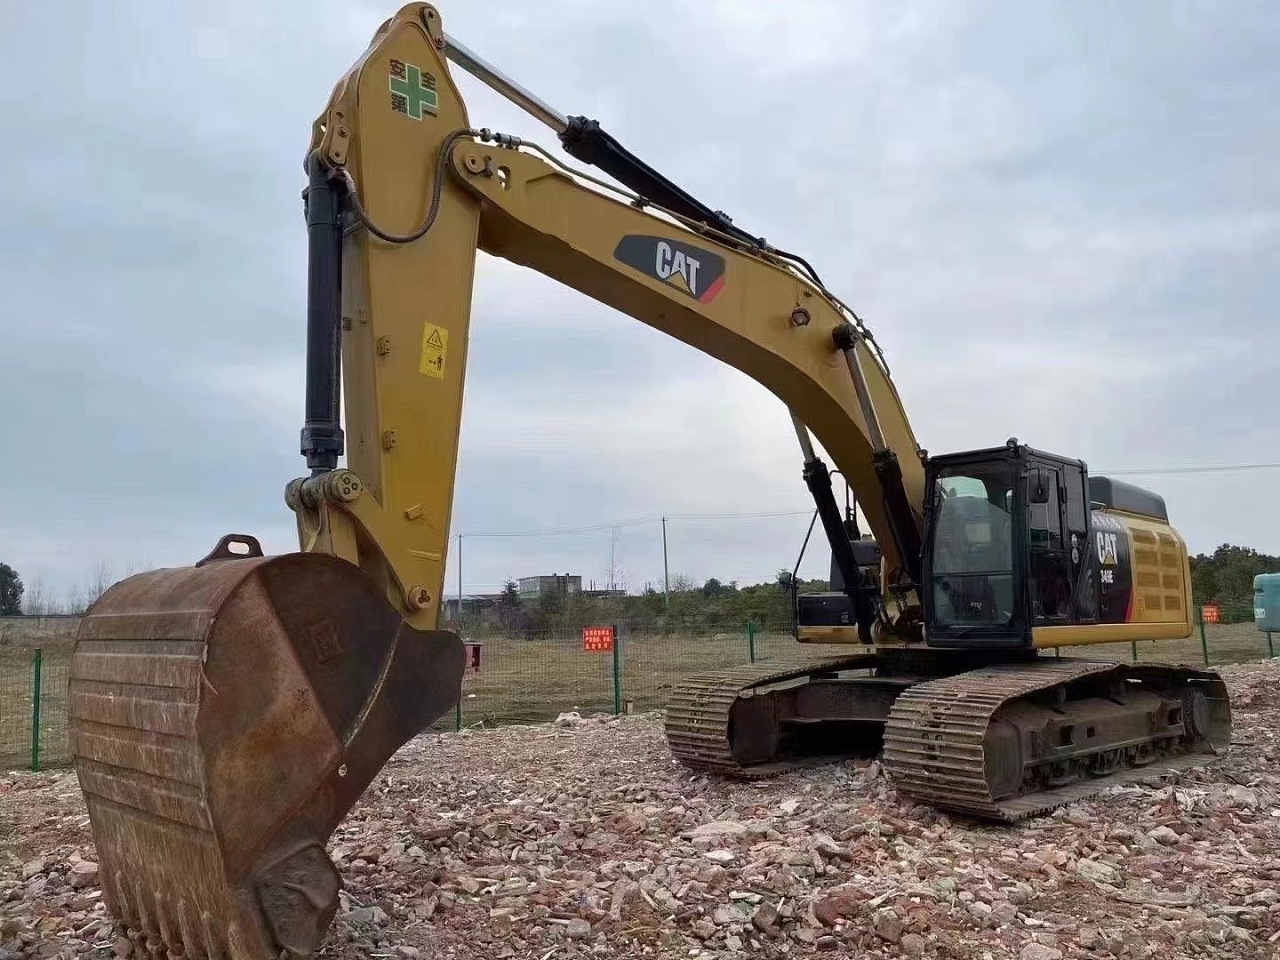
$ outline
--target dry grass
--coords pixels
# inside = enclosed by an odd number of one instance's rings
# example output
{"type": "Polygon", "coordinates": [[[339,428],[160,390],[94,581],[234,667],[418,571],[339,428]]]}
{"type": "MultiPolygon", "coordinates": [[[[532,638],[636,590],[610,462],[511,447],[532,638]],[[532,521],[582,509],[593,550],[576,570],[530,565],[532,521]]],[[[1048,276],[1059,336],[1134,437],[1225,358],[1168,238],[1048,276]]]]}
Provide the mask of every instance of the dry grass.
{"type": "MultiPolygon", "coordinates": [[[[610,653],[584,653],[578,640],[528,640],[487,640],[482,647],[482,665],[478,674],[468,674],[464,682],[463,724],[541,721],[568,710],[613,712],[613,659],[610,653]]],[[[750,662],[746,632],[705,637],[662,637],[623,638],[620,656],[622,699],[632,701],[636,712],[661,708],[674,685],[688,674],[750,662]]],[[[1251,623],[1206,628],[1212,665],[1254,661],[1268,656],[1266,641],[1251,623]]],[[[789,659],[810,655],[840,655],[850,652],[847,646],[799,644],[788,634],[757,635],[755,645],[757,660],[789,659]]],[[[1199,636],[1187,641],[1146,642],[1137,645],[1138,660],[1183,663],[1204,662],[1199,636]]],[[[1133,648],[1126,643],[1063,649],[1063,654],[1129,662],[1133,648]]],[[[452,725],[456,718],[446,717],[438,726],[452,725]]]]}

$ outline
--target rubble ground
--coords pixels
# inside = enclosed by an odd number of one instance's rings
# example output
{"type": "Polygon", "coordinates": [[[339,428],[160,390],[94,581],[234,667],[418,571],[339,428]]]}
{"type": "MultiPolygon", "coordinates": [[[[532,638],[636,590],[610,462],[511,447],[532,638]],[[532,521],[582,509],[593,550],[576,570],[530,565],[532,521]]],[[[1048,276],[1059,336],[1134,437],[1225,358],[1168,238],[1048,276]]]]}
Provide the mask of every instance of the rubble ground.
{"type": "MultiPolygon", "coordinates": [[[[955,818],[902,802],[873,760],[805,770],[757,783],[718,782],[676,766],[664,745],[660,716],[564,718],[556,724],[419,737],[395,756],[336,833],[329,847],[345,878],[341,907],[319,955],[344,960],[367,957],[562,960],[590,957],[798,957],[830,952],[839,956],[1044,960],[1066,958],[1280,957],[1280,697],[1280,660],[1221,668],[1233,696],[1236,728],[1228,757],[1207,769],[1124,787],[1008,828],[955,818]]],[[[114,930],[102,905],[90,829],[73,771],[0,776],[0,957],[129,956],[132,945],[114,930]]]]}

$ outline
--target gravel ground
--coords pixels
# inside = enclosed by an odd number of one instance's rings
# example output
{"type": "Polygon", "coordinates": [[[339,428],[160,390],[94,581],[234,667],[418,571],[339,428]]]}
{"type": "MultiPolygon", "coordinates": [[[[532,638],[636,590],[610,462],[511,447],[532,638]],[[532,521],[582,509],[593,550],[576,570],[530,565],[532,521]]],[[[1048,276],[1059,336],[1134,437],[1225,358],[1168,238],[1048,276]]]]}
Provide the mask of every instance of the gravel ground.
{"type": "MultiPolygon", "coordinates": [[[[574,719],[555,725],[422,737],[399,752],[335,835],[330,849],[345,877],[347,890],[321,955],[344,960],[365,957],[563,960],[587,957],[796,957],[829,952],[841,956],[1052,960],[1064,957],[1280,957],[1280,698],[1280,660],[1222,668],[1235,700],[1236,730],[1229,758],[1207,770],[1120,789],[1008,829],[956,820],[901,802],[874,761],[797,772],[758,784],[720,783],[689,774],[668,758],[658,716],[574,719]]],[[[0,776],[0,958],[127,955],[100,902],[91,834],[73,772],[0,776]]]]}

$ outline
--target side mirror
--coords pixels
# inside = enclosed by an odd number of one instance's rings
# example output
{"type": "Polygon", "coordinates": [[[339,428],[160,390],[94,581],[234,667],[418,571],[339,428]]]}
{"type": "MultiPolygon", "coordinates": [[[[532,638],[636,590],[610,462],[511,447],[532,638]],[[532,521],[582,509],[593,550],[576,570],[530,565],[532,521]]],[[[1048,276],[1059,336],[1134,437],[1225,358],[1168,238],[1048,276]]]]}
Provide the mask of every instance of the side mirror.
{"type": "Polygon", "coordinates": [[[1049,472],[1041,469],[1034,469],[1029,476],[1029,502],[1033,504],[1046,504],[1050,502],[1050,486],[1051,478],[1049,472]]]}

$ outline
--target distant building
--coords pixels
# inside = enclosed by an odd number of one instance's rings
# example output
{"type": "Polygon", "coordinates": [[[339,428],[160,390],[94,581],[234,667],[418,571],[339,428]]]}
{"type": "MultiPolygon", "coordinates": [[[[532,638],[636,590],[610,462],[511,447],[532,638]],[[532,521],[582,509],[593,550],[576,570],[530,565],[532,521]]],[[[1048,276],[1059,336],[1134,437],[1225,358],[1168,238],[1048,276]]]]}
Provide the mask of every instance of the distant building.
{"type": "Polygon", "coordinates": [[[622,598],[627,595],[625,590],[621,588],[606,589],[604,588],[590,588],[581,591],[582,595],[587,598],[605,599],[614,598],[622,598]]]}
{"type": "MultiPolygon", "coordinates": [[[[464,594],[462,598],[462,610],[465,615],[477,614],[497,606],[501,593],[480,593],[478,594],[464,594]]],[[[443,612],[446,620],[457,620],[459,601],[456,595],[443,599],[443,612]]]]}
{"type": "Polygon", "coordinates": [[[543,596],[559,593],[561,594],[580,593],[582,588],[580,575],[563,574],[546,575],[520,578],[518,582],[519,596],[521,600],[533,600],[543,596]]]}

